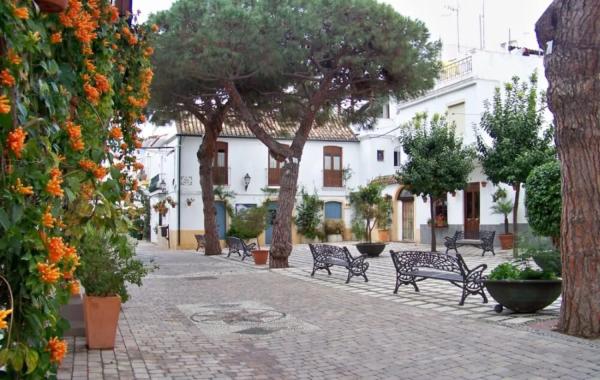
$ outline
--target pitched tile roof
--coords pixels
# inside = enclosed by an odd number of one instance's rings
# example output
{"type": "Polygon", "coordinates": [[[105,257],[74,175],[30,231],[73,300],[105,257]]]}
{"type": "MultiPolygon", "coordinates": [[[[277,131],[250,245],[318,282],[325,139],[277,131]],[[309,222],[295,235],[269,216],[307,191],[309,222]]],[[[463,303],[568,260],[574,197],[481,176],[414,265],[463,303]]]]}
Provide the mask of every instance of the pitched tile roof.
{"type": "MultiPolygon", "coordinates": [[[[351,127],[340,119],[334,118],[325,124],[314,126],[309,135],[309,140],[332,141],[359,142],[351,127]]],[[[295,133],[298,128],[298,124],[291,122],[278,122],[273,119],[267,119],[263,125],[269,135],[277,139],[293,139],[295,133]]],[[[196,117],[185,115],[176,122],[177,134],[182,135],[204,135],[204,126],[196,117]]],[[[245,123],[240,121],[240,122],[225,124],[219,137],[233,137],[254,138],[255,136],[245,123]]]]}

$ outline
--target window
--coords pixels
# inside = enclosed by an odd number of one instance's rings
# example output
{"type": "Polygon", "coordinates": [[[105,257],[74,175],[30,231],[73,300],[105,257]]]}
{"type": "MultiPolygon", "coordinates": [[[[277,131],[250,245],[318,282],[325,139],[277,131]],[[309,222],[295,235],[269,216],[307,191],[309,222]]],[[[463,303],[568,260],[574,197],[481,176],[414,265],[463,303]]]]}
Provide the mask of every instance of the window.
{"type": "Polygon", "coordinates": [[[323,158],[324,158],[323,171],[323,187],[343,187],[342,153],[342,148],[335,146],[325,146],[323,158]]]}
{"type": "Polygon", "coordinates": [[[377,150],[377,161],[381,162],[384,161],[384,151],[382,150],[377,150]]]}
{"type": "Polygon", "coordinates": [[[447,201],[447,196],[444,198],[440,198],[434,199],[434,205],[435,227],[446,227],[448,224],[447,201]]]}
{"type": "Polygon", "coordinates": [[[393,155],[394,167],[400,167],[401,165],[401,147],[396,147],[394,150],[393,155]]]}
{"type": "Polygon", "coordinates": [[[342,219],[342,204],[339,202],[331,201],[333,202],[326,202],[324,206],[324,215],[325,219],[342,219]]]}
{"type": "Polygon", "coordinates": [[[282,165],[283,167],[283,162],[277,161],[269,151],[268,174],[268,186],[280,186],[281,171],[282,165]]]}
{"type": "Polygon", "coordinates": [[[217,142],[217,151],[213,167],[213,181],[214,185],[228,185],[228,144],[225,142],[217,142]]]}
{"type": "Polygon", "coordinates": [[[390,107],[389,102],[387,102],[383,105],[382,110],[382,118],[387,119],[391,118],[390,117],[390,107]]]}

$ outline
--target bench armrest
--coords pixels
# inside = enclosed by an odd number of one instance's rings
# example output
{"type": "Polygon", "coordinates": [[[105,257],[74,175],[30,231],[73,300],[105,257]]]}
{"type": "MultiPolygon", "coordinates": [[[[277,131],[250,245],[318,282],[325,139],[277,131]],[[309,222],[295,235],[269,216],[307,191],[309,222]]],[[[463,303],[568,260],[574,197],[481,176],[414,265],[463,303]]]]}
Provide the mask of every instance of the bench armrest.
{"type": "Polygon", "coordinates": [[[251,251],[256,249],[257,244],[253,242],[254,243],[251,243],[246,245],[247,250],[251,251]]]}
{"type": "Polygon", "coordinates": [[[467,274],[465,279],[467,283],[480,283],[487,278],[483,274],[483,273],[487,267],[487,264],[481,264],[469,270],[467,274]]]}

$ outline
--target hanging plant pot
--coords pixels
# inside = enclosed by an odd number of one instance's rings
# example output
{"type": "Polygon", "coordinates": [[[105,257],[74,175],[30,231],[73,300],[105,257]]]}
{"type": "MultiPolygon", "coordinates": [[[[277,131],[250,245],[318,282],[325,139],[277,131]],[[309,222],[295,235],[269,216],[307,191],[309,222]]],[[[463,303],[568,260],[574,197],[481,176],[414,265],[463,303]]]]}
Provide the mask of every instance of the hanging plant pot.
{"type": "Polygon", "coordinates": [[[47,13],[58,13],[63,11],[67,8],[68,0],[34,0],[39,7],[42,12],[47,13]]]}
{"type": "Polygon", "coordinates": [[[267,261],[269,252],[268,250],[253,250],[252,253],[254,259],[255,265],[265,265],[267,261]]]}

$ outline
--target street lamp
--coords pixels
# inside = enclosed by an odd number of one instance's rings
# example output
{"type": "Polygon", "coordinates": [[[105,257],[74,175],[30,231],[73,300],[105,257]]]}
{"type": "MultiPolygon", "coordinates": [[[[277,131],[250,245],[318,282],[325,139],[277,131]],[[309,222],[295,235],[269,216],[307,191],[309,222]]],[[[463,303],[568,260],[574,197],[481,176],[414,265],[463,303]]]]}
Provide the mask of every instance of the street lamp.
{"type": "Polygon", "coordinates": [[[251,179],[250,175],[247,172],[246,174],[243,178],[245,189],[246,192],[250,183],[251,179]]]}

